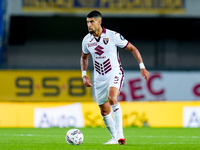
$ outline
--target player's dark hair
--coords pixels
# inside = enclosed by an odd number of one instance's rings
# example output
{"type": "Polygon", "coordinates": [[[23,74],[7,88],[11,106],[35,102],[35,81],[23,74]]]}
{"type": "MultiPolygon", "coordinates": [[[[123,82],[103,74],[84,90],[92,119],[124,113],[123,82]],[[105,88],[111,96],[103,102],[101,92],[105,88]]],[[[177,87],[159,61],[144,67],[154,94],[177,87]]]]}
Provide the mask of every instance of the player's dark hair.
{"type": "Polygon", "coordinates": [[[87,18],[95,18],[99,17],[102,18],[102,16],[100,12],[96,10],[94,10],[90,12],[87,16],[87,18]]]}

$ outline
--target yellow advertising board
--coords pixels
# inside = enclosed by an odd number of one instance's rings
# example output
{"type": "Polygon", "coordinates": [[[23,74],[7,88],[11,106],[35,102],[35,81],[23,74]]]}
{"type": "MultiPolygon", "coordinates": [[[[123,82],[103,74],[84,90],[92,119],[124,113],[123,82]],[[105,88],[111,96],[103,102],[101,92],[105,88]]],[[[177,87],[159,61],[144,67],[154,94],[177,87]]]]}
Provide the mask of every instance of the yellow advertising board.
{"type": "Polygon", "coordinates": [[[41,12],[45,12],[72,13],[76,13],[80,14],[87,13],[95,8],[103,13],[110,14],[120,13],[122,14],[141,13],[147,13],[145,14],[152,13],[167,14],[172,13],[170,14],[177,13],[184,13],[185,11],[185,0],[116,0],[65,0],[23,0],[23,11],[28,12],[35,12],[33,11],[41,12]]]}
{"type": "MultiPolygon", "coordinates": [[[[0,71],[0,101],[28,101],[35,102],[39,101],[58,102],[58,101],[69,102],[93,101],[92,96],[92,88],[86,88],[83,84],[81,75],[81,71],[49,70],[8,70],[6,71],[0,71]]],[[[91,78],[91,73],[88,71],[87,75],[91,78]]]]}
{"type": "MultiPolygon", "coordinates": [[[[144,126],[157,127],[183,127],[183,110],[185,106],[193,107],[200,106],[200,102],[195,102],[189,101],[191,102],[120,102],[123,113],[123,123],[124,127],[132,126],[136,126],[140,127],[144,126]]],[[[53,102],[49,103],[31,103],[33,102],[26,103],[12,102],[8,103],[4,102],[0,102],[0,127],[34,127],[34,108],[56,108],[59,106],[63,106],[72,104],[74,103],[56,102],[58,103],[53,102]]],[[[103,121],[100,112],[98,105],[94,102],[82,102],[82,112],[84,120],[84,126],[90,126],[95,127],[100,126],[104,127],[103,121]]]]}
{"type": "MultiPolygon", "coordinates": [[[[186,106],[196,106],[200,105],[200,102],[120,102],[121,107],[123,112],[123,126],[125,127],[132,126],[143,127],[141,126],[162,127],[182,127],[183,118],[182,117],[183,107],[186,106]]],[[[94,126],[92,127],[100,126],[104,126],[100,112],[98,107],[97,104],[93,103],[83,103],[82,106],[85,122],[85,126],[94,126]]]]}

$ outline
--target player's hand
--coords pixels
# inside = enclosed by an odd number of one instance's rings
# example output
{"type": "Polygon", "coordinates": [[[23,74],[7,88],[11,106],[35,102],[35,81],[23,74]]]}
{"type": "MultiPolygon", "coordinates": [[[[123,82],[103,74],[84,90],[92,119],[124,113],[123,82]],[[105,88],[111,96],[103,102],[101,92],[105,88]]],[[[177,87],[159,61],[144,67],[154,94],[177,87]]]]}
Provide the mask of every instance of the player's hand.
{"type": "Polygon", "coordinates": [[[92,87],[91,81],[90,80],[87,76],[83,76],[83,82],[86,87],[92,87]]]}
{"type": "Polygon", "coordinates": [[[149,72],[144,68],[142,69],[141,70],[141,74],[142,76],[146,81],[147,82],[149,78],[149,72]]]}

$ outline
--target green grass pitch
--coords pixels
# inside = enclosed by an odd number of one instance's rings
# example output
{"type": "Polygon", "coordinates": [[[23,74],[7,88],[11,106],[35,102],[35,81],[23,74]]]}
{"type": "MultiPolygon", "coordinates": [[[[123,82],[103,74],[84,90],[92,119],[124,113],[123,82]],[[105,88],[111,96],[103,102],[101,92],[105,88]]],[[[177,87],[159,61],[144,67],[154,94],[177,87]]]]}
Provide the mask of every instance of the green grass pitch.
{"type": "Polygon", "coordinates": [[[0,149],[3,150],[105,150],[165,150],[200,150],[200,128],[156,128],[144,127],[140,128],[134,127],[130,127],[124,128],[124,132],[126,140],[127,140],[126,145],[103,145],[103,143],[108,141],[111,138],[106,128],[89,128],[78,128],[83,132],[84,136],[84,142],[80,145],[68,145],[65,140],[65,133],[71,128],[49,128],[45,129],[39,128],[0,128],[0,149]]]}

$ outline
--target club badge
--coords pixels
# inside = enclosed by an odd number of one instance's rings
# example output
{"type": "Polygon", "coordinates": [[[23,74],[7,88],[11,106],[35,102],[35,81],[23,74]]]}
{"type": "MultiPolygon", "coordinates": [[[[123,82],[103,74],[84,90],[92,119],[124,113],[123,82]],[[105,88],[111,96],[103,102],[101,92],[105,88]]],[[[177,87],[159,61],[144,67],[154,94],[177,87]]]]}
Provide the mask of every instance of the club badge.
{"type": "Polygon", "coordinates": [[[109,40],[109,38],[103,38],[103,41],[105,45],[108,44],[109,40]]]}

